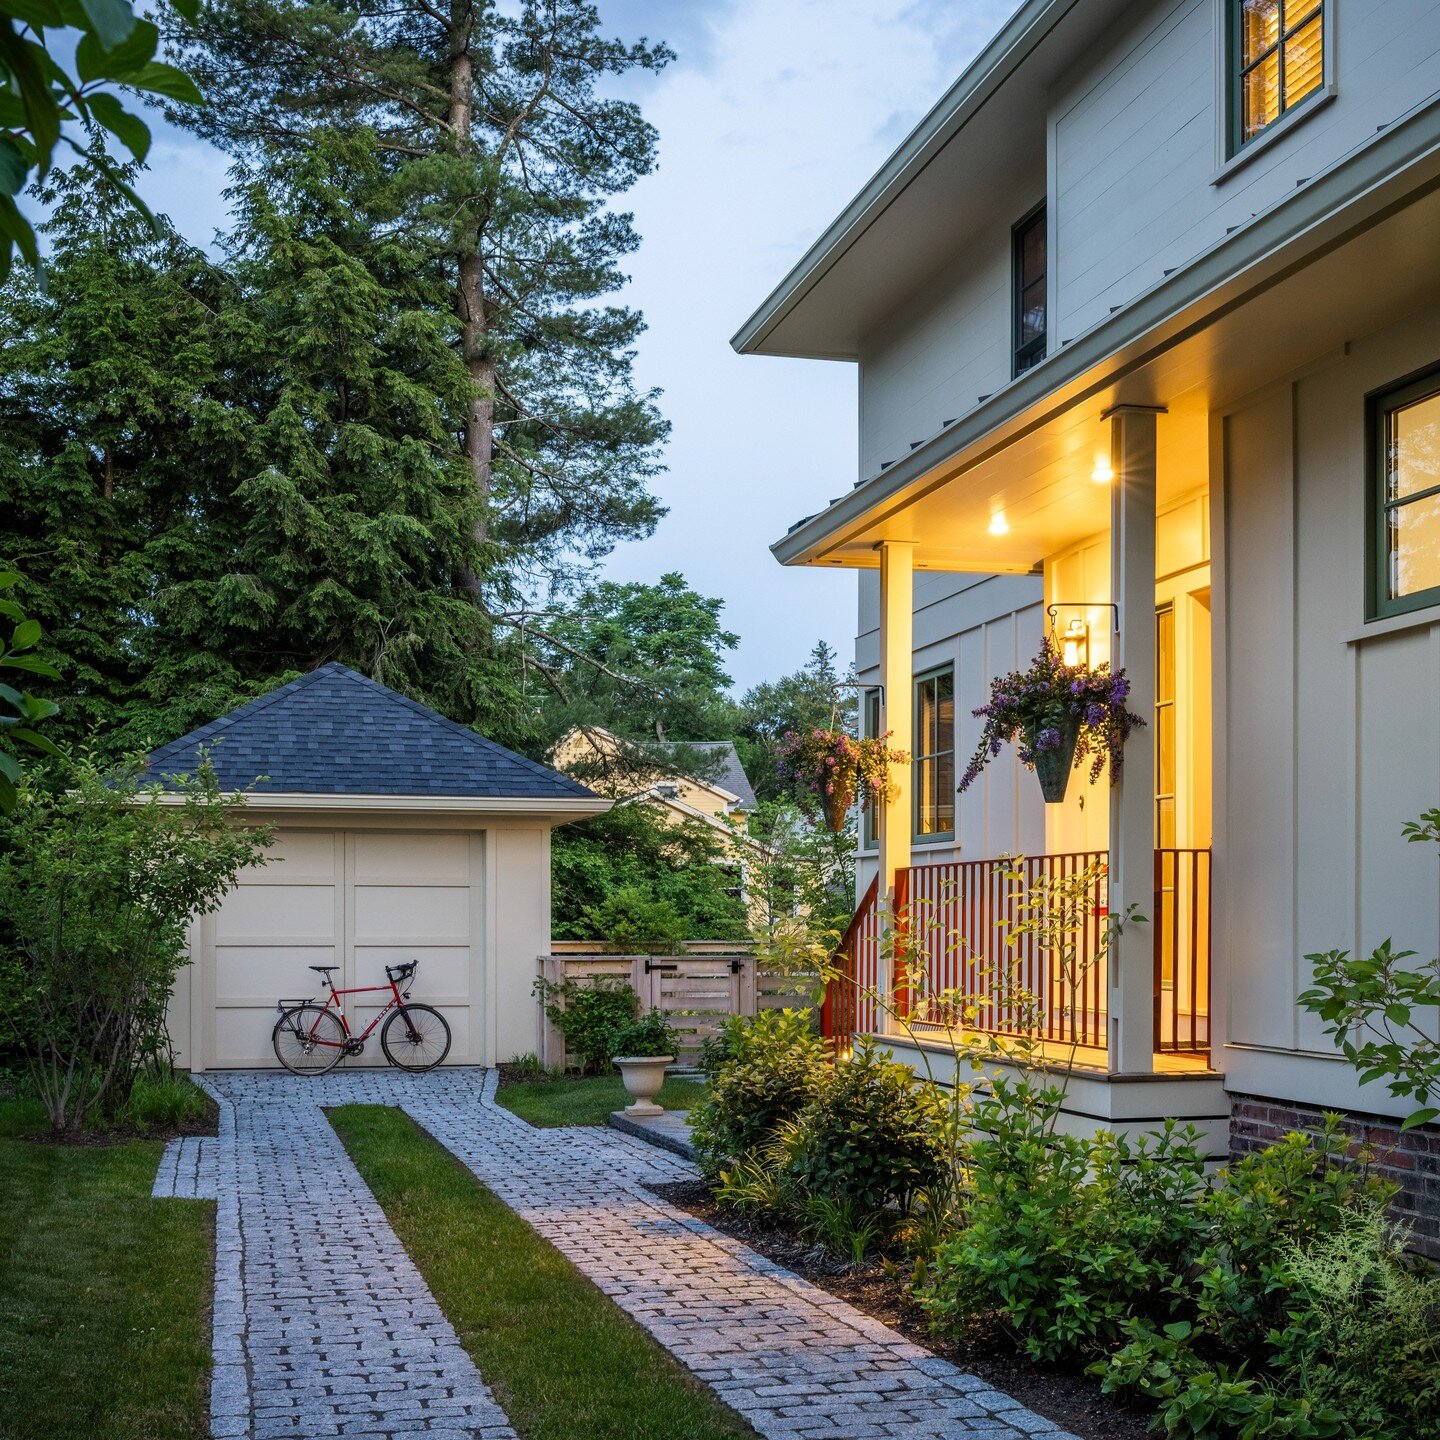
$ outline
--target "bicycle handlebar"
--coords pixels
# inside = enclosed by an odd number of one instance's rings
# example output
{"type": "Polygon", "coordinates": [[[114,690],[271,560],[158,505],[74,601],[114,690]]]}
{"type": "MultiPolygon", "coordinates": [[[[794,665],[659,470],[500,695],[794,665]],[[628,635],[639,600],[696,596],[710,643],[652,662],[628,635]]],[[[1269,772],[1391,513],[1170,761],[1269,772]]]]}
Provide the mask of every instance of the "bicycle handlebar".
{"type": "Polygon", "coordinates": [[[387,977],[393,982],[412,977],[418,968],[418,961],[412,959],[397,966],[385,965],[387,977]]]}

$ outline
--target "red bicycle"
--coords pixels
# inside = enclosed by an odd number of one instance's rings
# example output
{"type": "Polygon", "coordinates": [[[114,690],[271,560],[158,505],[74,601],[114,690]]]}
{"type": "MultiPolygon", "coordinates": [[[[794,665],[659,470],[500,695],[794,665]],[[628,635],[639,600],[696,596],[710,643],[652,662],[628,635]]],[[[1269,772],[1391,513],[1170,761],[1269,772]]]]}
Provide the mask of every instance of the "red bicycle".
{"type": "Polygon", "coordinates": [[[366,1040],[383,1021],[380,1037],[382,1050],[389,1064],[410,1072],[425,1072],[443,1063],[451,1044],[451,1030],[441,1013],[424,1003],[409,1003],[409,990],[399,986],[412,980],[419,966],[413,959],[398,966],[385,966],[388,985],[337,990],[330,975],[338,966],[309,966],[320,975],[329,993],[324,1003],[280,1000],[276,1008],[281,1012],[271,1038],[278,1061],[287,1069],[298,1075],[321,1075],[332,1069],[343,1057],[361,1054],[366,1040]],[[389,990],[391,998],[360,1035],[351,1031],[340,997],[389,990]]]}

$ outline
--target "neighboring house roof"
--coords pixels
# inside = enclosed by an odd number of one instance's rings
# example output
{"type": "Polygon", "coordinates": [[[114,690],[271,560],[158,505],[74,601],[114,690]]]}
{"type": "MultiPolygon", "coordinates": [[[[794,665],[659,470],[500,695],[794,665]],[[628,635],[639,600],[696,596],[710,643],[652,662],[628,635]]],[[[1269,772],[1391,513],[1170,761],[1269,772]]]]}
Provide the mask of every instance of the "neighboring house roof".
{"type": "Polygon", "coordinates": [[[682,742],[672,746],[657,743],[646,747],[669,754],[682,763],[688,752],[697,752],[707,759],[703,775],[689,777],[712,788],[718,788],[733,796],[741,810],[753,810],[758,803],[753,787],[744,769],[735,745],[729,741],[709,741],[705,742],[682,742]]]}
{"type": "Polygon", "coordinates": [[[768,854],[770,849],[765,843],[723,817],[718,817],[688,803],[676,796],[667,794],[657,787],[642,792],[618,802],[618,806],[645,804],[667,809],[684,819],[696,822],[714,830],[733,846],[741,846],[759,853],[768,854]]]}
{"type": "Polygon", "coordinates": [[[337,662],[329,663],[150,753],[147,768],[163,782],[195,771],[205,750],[225,790],[272,794],[352,795],[562,800],[592,800],[593,793],[572,779],[493,742],[337,662]]]}

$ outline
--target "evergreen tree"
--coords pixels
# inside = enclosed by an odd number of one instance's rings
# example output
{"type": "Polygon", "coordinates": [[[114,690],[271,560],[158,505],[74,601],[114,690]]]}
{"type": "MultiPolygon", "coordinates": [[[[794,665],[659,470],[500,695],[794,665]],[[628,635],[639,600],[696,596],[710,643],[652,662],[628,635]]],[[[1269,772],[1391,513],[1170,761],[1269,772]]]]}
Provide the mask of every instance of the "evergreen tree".
{"type": "Polygon", "coordinates": [[[853,673],[841,675],[835,650],[822,640],[813,649],[807,663],[791,675],[753,687],[742,698],[735,739],[740,755],[760,800],[784,798],[809,801],[809,797],[780,780],[777,763],[778,744],[787,732],[816,728],[837,728],[854,732],[857,715],[857,696],[853,684],[853,673]]]}
{"type": "Polygon", "coordinates": [[[213,0],[192,30],[173,28],[173,45],[213,103],[174,118],[276,174],[276,155],[297,158],[335,134],[370,129],[394,196],[394,234],[432,285],[431,304],[455,316],[454,344],[469,387],[455,430],[477,501],[473,533],[484,554],[462,577],[466,587],[497,621],[526,623],[527,639],[543,641],[545,628],[528,615],[527,596],[571,593],[576,559],[598,559],[617,539],[644,537],[662,512],[647,488],[666,429],[650,396],[636,393],[630,374],[640,315],[606,300],[624,282],[618,261],[638,243],[629,218],[609,203],[654,166],[656,136],[633,104],[603,94],[606,78],[663,66],[671,56],[664,46],[604,39],[594,6],[579,0],[384,0],[213,0]]]}

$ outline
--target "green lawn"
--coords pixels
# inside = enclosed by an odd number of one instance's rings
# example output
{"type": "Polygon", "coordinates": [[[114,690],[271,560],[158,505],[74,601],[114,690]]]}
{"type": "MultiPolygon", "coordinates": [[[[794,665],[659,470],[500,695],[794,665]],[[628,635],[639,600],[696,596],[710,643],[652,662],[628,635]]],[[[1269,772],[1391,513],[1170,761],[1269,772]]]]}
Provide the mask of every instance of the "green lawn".
{"type": "MultiPolygon", "coordinates": [[[[523,1082],[501,1086],[497,1092],[498,1102],[534,1125],[541,1127],[603,1124],[610,1113],[629,1104],[630,1098],[618,1073],[604,1076],[523,1082]]],[[[687,1110],[705,1097],[707,1088],[702,1082],[668,1079],[656,1101],[666,1109],[687,1110]]]]}
{"type": "Polygon", "coordinates": [[[104,1146],[39,1145],[18,1137],[44,1128],[43,1111],[33,1102],[0,1100],[0,1440],[176,1440],[208,1436],[209,1300],[213,1270],[213,1203],[204,1201],[152,1200],[149,1195],[162,1148],[161,1141],[136,1141],[104,1146]]]}
{"type": "Polygon", "coordinates": [[[331,1111],[331,1119],[361,1173],[465,1346],[524,1440],[711,1440],[754,1433],[525,1223],[479,1183],[458,1161],[397,1110],[379,1106],[347,1106],[331,1111]]]}

